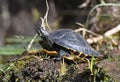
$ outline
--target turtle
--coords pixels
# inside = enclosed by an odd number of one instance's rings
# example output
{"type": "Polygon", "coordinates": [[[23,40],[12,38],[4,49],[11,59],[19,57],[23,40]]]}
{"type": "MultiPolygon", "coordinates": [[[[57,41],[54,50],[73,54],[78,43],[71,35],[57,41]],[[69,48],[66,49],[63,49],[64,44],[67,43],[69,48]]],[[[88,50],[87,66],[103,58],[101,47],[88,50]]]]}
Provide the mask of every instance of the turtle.
{"type": "Polygon", "coordinates": [[[48,53],[52,52],[51,53],[54,51],[57,52],[56,58],[60,59],[65,58],[71,60],[75,58],[84,57],[89,57],[93,56],[98,58],[100,55],[100,53],[95,50],[95,49],[91,47],[89,43],[78,33],[77,34],[74,30],[70,29],[58,29],[52,32],[47,32],[46,29],[45,29],[42,27],[38,25],[36,25],[34,26],[38,34],[41,38],[42,40],[39,42],[42,47],[43,47],[43,51],[47,52],[48,53]]]}

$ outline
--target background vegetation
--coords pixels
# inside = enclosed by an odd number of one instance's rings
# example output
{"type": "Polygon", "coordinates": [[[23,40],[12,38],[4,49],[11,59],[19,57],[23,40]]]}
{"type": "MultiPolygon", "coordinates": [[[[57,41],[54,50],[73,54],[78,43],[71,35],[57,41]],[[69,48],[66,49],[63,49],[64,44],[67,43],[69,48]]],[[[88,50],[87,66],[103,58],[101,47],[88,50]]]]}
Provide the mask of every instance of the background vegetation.
{"type": "MultiPolygon", "coordinates": [[[[120,7],[120,1],[118,0],[48,0],[49,7],[48,22],[52,31],[59,28],[68,28],[73,29],[77,32],[83,35],[86,40],[97,50],[103,55],[106,59],[100,62],[99,67],[107,70],[100,72],[102,70],[93,70],[93,65],[91,65],[95,62],[90,62],[90,67],[89,67],[91,71],[94,71],[94,74],[92,78],[97,77],[98,79],[97,72],[99,76],[100,75],[102,75],[100,73],[104,72],[111,77],[118,81],[120,76],[120,62],[119,64],[120,58],[120,7]]],[[[45,0],[0,0],[0,71],[2,71],[3,64],[6,63],[12,56],[12,58],[21,54],[27,47],[29,43],[35,34],[36,33],[33,27],[35,23],[37,23],[41,24],[40,17],[43,17],[45,14],[47,9],[45,0]]],[[[38,43],[39,38],[37,38],[34,43],[32,47],[32,49],[38,50],[42,48],[40,46],[38,43]]],[[[106,78],[106,82],[108,82],[107,80],[106,78]]],[[[103,76],[107,77],[106,75],[103,76]]]]}

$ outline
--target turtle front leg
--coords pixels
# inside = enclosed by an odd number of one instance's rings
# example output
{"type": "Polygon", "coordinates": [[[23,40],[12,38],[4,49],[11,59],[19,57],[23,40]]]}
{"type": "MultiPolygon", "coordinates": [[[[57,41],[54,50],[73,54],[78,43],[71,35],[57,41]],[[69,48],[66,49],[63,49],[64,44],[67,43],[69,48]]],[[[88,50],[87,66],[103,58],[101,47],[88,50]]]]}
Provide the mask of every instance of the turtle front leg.
{"type": "Polygon", "coordinates": [[[55,51],[51,51],[44,49],[42,49],[41,52],[46,53],[49,55],[53,56],[57,56],[58,54],[59,53],[55,51]]]}

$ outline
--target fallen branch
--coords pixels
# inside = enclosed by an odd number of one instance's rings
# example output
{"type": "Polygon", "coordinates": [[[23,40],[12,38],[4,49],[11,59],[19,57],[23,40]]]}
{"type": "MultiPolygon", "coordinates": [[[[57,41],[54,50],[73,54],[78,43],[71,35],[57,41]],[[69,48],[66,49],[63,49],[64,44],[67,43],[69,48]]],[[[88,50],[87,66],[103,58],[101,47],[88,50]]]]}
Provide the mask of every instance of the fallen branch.
{"type": "Polygon", "coordinates": [[[120,23],[119,25],[110,30],[105,33],[104,34],[105,37],[108,37],[120,31],[120,23]]]}
{"type": "Polygon", "coordinates": [[[91,44],[94,43],[98,42],[98,41],[103,39],[104,38],[109,37],[116,33],[120,31],[120,23],[119,25],[108,31],[103,34],[103,37],[101,34],[100,36],[87,39],[87,42],[91,44]]]}

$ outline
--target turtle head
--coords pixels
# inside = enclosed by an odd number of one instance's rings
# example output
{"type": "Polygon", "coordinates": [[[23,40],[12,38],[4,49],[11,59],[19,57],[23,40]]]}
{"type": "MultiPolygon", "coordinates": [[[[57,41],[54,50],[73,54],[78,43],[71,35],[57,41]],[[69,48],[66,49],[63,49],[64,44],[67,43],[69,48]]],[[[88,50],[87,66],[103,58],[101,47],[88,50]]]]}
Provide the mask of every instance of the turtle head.
{"type": "Polygon", "coordinates": [[[38,34],[42,37],[50,36],[49,35],[49,34],[44,28],[39,26],[40,25],[35,25],[34,27],[38,34]]]}
{"type": "Polygon", "coordinates": [[[51,39],[50,38],[49,34],[44,28],[39,26],[40,25],[35,25],[34,27],[37,32],[41,38],[42,40],[38,42],[42,45],[43,48],[51,47],[52,43],[51,39]]]}

